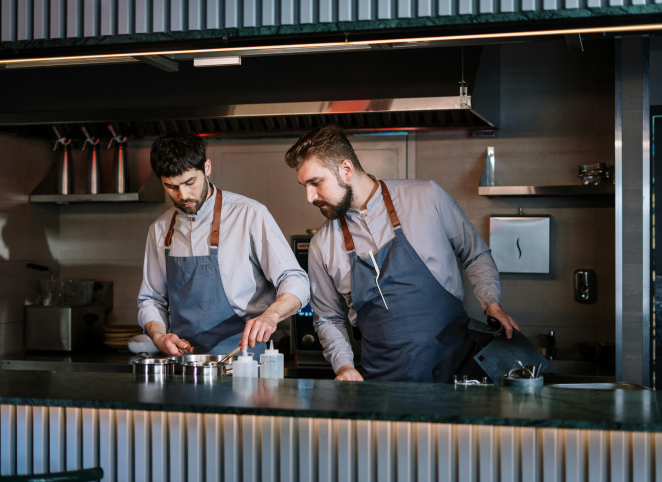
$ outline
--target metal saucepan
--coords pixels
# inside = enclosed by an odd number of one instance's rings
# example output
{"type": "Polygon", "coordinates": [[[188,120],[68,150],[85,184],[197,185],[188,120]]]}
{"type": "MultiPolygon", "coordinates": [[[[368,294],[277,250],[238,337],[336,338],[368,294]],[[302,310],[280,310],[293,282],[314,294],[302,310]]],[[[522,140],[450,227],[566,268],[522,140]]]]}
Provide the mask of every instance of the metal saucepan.
{"type": "Polygon", "coordinates": [[[224,364],[219,364],[218,362],[210,361],[195,361],[191,362],[186,362],[181,365],[182,374],[185,378],[202,379],[211,379],[225,376],[226,372],[226,368],[224,364]]]}
{"type": "Polygon", "coordinates": [[[166,358],[141,358],[133,361],[133,373],[143,375],[167,375],[174,374],[175,370],[175,364],[173,361],[166,358]]]}
{"type": "Polygon", "coordinates": [[[233,357],[242,349],[239,347],[226,355],[198,354],[171,356],[167,356],[165,357],[172,360],[176,363],[175,370],[175,374],[182,374],[182,366],[184,363],[195,362],[215,362],[228,366],[225,368],[230,368],[232,363],[233,357]]]}

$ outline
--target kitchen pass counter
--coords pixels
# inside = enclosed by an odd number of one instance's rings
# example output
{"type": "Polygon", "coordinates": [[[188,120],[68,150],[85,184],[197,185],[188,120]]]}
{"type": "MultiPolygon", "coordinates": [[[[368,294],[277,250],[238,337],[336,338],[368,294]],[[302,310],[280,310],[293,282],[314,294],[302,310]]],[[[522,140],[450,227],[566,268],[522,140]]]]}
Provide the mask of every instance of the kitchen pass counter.
{"type": "Polygon", "coordinates": [[[660,394],[646,390],[597,390],[544,388],[534,392],[494,386],[456,386],[452,385],[366,382],[359,383],[301,379],[255,380],[225,378],[209,384],[193,383],[177,375],[160,382],[138,380],[133,374],[0,370],[0,404],[9,405],[68,407],[216,414],[258,415],[336,419],[377,420],[532,427],[662,432],[662,416],[660,412],[660,394]]]}

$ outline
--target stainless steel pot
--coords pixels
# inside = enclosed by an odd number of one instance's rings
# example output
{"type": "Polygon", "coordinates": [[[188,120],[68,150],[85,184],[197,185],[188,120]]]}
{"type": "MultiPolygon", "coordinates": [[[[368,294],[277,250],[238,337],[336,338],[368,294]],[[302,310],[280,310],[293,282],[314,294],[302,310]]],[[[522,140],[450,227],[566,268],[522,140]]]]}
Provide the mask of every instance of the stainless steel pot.
{"type": "MultiPolygon", "coordinates": [[[[190,355],[168,356],[164,357],[171,360],[175,363],[175,374],[183,374],[182,369],[183,364],[193,362],[214,362],[219,363],[226,355],[221,355],[203,354],[197,355],[194,354],[190,355]]],[[[231,368],[234,357],[227,360],[224,364],[226,367],[224,368],[231,368]]]]}
{"type": "Polygon", "coordinates": [[[133,361],[133,373],[143,375],[169,375],[174,374],[175,363],[171,360],[164,358],[141,358],[133,361]]]}
{"type": "Polygon", "coordinates": [[[182,375],[187,378],[200,379],[211,379],[224,376],[226,372],[225,366],[213,361],[194,361],[190,362],[182,363],[182,375]]]}

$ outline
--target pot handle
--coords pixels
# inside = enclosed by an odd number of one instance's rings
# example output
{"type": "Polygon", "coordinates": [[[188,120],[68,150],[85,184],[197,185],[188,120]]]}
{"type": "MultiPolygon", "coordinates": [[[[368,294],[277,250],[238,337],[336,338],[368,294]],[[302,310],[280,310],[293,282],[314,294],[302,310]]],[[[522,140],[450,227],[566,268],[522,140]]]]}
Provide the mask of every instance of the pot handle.
{"type": "Polygon", "coordinates": [[[148,352],[141,352],[137,354],[144,359],[148,359],[152,358],[151,354],[148,352]]]}

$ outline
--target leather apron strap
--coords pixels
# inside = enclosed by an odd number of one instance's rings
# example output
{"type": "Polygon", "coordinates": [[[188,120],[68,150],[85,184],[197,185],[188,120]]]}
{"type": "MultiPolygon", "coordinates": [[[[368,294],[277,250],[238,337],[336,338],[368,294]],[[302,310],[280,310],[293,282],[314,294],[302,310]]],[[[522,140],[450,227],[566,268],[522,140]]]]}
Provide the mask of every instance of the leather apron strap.
{"type": "MultiPolygon", "coordinates": [[[[390,193],[384,181],[379,181],[381,186],[383,199],[391,222],[394,229],[401,225],[396,211],[394,207],[390,193]]],[[[342,216],[339,220],[342,230],[346,249],[348,253],[356,248],[355,247],[352,236],[348,228],[345,216],[342,216]]]]}
{"type": "MultiPolygon", "coordinates": [[[[213,247],[219,247],[219,237],[222,206],[222,191],[218,188],[216,188],[216,197],[214,207],[212,226],[211,243],[209,244],[213,247]]],[[[170,248],[174,231],[174,228],[177,215],[177,211],[174,211],[172,219],[165,240],[165,247],[170,248]]]]}

